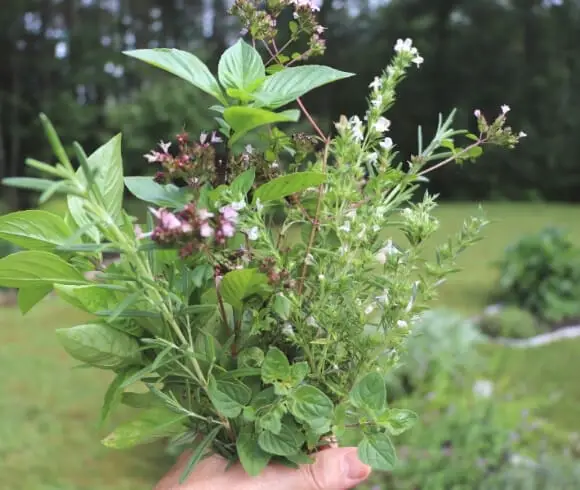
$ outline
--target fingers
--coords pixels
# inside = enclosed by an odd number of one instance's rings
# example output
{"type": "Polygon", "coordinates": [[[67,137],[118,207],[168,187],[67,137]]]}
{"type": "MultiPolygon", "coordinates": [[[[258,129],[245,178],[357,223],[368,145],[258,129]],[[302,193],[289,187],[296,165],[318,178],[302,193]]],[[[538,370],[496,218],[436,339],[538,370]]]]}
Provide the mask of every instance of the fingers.
{"type": "Polygon", "coordinates": [[[240,490],[265,490],[269,489],[282,490],[348,490],[363,482],[370,475],[371,469],[358,460],[356,448],[332,448],[320,452],[315,455],[315,463],[301,466],[297,471],[284,467],[268,467],[262,475],[253,479],[247,478],[244,484],[240,486],[240,490]]]}
{"type": "Polygon", "coordinates": [[[158,485],[155,490],[293,490],[349,490],[366,480],[372,470],[358,460],[356,448],[331,448],[320,452],[314,455],[315,463],[307,465],[303,465],[298,469],[291,469],[286,467],[273,465],[268,467],[262,474],[256,477],[249,477],[238,463],[226,472],[227,463],[223,458],[216,456],[209,457],[200,462],[183,486],[179,484],[179,480],[189,458],[189,454],[184,454],[170,472],[158,485]]]}

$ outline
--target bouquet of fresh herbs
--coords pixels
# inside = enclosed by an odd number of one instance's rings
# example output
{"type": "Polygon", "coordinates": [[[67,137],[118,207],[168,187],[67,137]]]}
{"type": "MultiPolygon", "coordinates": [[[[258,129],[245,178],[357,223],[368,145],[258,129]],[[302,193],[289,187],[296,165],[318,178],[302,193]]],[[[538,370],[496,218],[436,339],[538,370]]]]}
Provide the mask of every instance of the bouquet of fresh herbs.
{"type": "Polygon", "coordinates": [[[180,134],[173,143],[161,143],[144,157],[159,170],[154,177],[123,177],[120,134],[89,155],[75,142],[76,169],[48,118],[40,117],[58,162],[54,165],[30,159],[25,163],[47,177],[6,179],[5,184],[41,191],[41,203],[58,193],[67,195],[68,212],[64,218],[37,209],[0,216],[0,237],[24,249],[0,260],[0,286],[18,288],[18,302],[24,313],[54,290],[63,300],[93,315],[91,322],[56,332],[68,354],[84,364],[116,374],[105,396],[101,417],[103,424],[121,403],[139,409],[135,419],[118,427],[102,441],[110,448],[124,448],[166,437],[178,448],[193,448],[188,471],[209,451],[240,462],[249,474],[256,475],[272,460],[291,465],[311,462],[310,454],[329,444],[357,445],[360,459],[376,469],[391,470],[396,460],[392,438],[412,426],[416,413],[388,406],[384,377],[396,363],[419,312],[453,268],[458,253],[475,240],[485,221],[470,217],[458,234],[436,248],[433,261],[426,260],[425,241],[438,229],[434,196],[427,193],[416,203],[412,198],[430,172],[448,163],[468,161],[480,156],[484,145],[514,146],[522,136],[506,126],[507,105],[491,124],[476,110],[477,134],[451,129],[452,118],[440,119],[433,139],[425,145],[420,130],[417,153],[403,160],[388,134],[391,123],[384,115],[395,102],[395,90],[410,68],[424,61],[410,39],[397,41],[393,62],[372,81],[365,117],[341,117],[332,135],[322,131],[300,98],[309,91],[354,75],[325,66],[299,63],[324,53],[323,27],[317,23],[316,8],[306,0],[269,0],[265,9],[256,0],[236,0],[231,12],[242,20],[249,43],[241,39],[221,55],[216,77],[195,55],[175,49],[144,49],[125,53],[184,79],[215,98],[216,128],[200,135],[180,134]],[[124,188],[150,206],[147,223],[139,223],[123,209],[124,188]],[[283,124],[296,122],[303,116],[312,127],[312,133],[285,133],[283,124]],[[293,19],[280,34],[276,21],[284,9],[293,9],[293,19]],[[308,46],[302,53],[289,50],[296,43],[308,46]],[[110,252],[121,257],[111,263],[103,259],[110,252]],[[455,141],[462,134],[468,140],[463,147],[455,141]]]}

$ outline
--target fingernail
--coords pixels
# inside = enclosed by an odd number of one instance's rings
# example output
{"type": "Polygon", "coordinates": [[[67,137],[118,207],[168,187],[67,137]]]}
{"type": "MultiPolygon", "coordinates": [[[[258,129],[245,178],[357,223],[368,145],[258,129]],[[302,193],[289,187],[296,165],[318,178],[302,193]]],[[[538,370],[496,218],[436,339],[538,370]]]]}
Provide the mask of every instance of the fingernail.
{"type": "Polygon", "coordinates": [[[349,479],[354,481],[359,482],[365,479],[369,476],[371,469],[360,461],[357,455],[357,451],[353,449],[353,451],[346,454],[343,461],[343,466],[346,475],[349,479]]]}

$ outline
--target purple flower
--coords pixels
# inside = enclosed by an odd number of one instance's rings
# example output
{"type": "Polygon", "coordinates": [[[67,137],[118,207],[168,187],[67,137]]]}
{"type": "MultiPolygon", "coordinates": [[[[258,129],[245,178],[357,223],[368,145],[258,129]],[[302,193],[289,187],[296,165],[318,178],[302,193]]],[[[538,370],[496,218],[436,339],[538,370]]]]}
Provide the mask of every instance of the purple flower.
{"type": "Polygon", "coordinates": [[[182,223],[176,215],[169,211],[165,209],[159,209],[157,210],[151,209],[152,214],[158,219],[161,227],[166,230],[174,230],[182,227],[182,223]]]}
{"type": "Polygon", "coordinates": [[[209,223],[205,222],[201,224],[200,229],[200,235],[205,238],[210,237],[212,236],[214,232],[213,229],[209,223]]]}
{"type": "Polygon", "coordinates": [[[235,228],[233,224],[229,221],[224,221],[221,226],[221,230],[222,234],[226,237],[233,237],[235,233],[235,228]]]}
{"type": "Polygon", "coordinates": [[[235,223],[237,221],[238,213],[233,207],[229,206],[225,206],[220,209],[220,212],[225,220],[235,223]]]}

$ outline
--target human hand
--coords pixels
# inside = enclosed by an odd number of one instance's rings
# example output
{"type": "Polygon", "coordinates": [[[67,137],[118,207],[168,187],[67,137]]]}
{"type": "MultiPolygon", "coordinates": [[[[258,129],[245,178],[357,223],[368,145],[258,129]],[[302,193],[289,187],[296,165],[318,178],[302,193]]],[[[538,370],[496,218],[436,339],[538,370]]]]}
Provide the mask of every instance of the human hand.
{"type": "Polygon", "coordinates": [[[246,474],[241,465],[237,464],[226,471],[227,461],[219,456],[212,456],[200,462],[184,484],[179,485],[179,480],[189,455],[184,454],[166,476],[160,481],[154,490],[350,490],[367,479],[371,471],[369,467],[360,462],[357,456],[356,448],[330,448],[322,451],[314,455],[315,463],[301,466],[298,470],[278,465],[272,465],[268,467],[257,477],[251,477],[246,474]]]}

